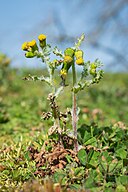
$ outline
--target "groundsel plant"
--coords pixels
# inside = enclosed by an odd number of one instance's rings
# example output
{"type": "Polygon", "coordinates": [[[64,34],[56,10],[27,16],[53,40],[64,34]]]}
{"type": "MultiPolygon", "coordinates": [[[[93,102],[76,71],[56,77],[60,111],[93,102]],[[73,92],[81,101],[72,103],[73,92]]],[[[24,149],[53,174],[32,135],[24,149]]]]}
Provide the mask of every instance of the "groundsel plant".
{"type": "Polygon", "coordinates": [[[49,74],[47,77],[43,76],[33,76],[29,75],[29,76],[24,78],[27,80],[40,81],[44,82],[50,86],[52,91],[51,92],[48,96],[48,100],[50,101],[51,112],[43,113],[43,119],[46,119],[53,118],[54,124],[50,130],[51,135],[54,131],[55,132],[59,135],[59,141],[62,142],[61,137],[62,133],[63,134],[64,129],[65,128],[60,126],[60,121],[61,121],[65,124],[65,120],[68,114],[68,110],[67,113],[61,113],[58,106],[56,101],[61,92],[64,91],[65,87],[67,86],[66,82],[68,74],[69,69],[71,68],[72,82],[71,90],[72,96],[72,108],[71,112],[72,120],[73,135],[74,145],[74,150],[78,152],[77,133],[77,123],[78,119],[77,100],[77,95],[79,92],[87,87],[91,86],[92,84],[99,83],[99,82],[103,76],[103,70],[99,70],[99,69],[102,65],[102,63],[97,59],[93,62],[87,61],[86,63],[84,60],[84,53],[80,48],[81,43],[84,41],[85,37],[84,33],[81,36],[77,41],[73,47],[70,47],[64,50],[64,53],[56,47],[52,48],[51,45],[47,44],[46,41],[46,35],[42,34],[41,33],[38,37],[39,45],[37,44],[36,40],[31,40],[33,41],[23,43],[22,46],[22,50],[25,51],[25,57],[28,58],[32,58],[36,57],[41,59],[43,63],[45,63],[49,74]],[[55,70],[59,71],[60,80],[61,82],[57,88],[54,82],[56,79],[55,70]],[[78,78],[77,76],[76,65],[78,65],[82,68],[80,77],[78,78]],[[56,58],[57,59],[51,60],[51,54],[55,54],[56,58]],[[61,66],[61,70],[60,68],[59,66],[61,66]]]}

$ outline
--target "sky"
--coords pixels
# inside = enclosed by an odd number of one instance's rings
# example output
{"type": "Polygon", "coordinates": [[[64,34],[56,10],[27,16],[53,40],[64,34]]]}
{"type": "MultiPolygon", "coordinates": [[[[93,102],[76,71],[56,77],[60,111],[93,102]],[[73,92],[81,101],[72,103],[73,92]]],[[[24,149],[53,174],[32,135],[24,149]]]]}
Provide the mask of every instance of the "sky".
{"type": "MultiPolygon", "coordinates": [[[[8,55],[12,60],[12,66],[21,67],[26,67],[31,66],[36,67],[40,66],[40,62],[35,59],[26,59],[22,50],[21,49],[22,42],[29,41],[32,39],[37,39],[38,35],[42,33],[46,34],[51,44],[55,45],[55,39],[60,33],[78,37],[84,32],[86,37],[93,26],[97,23],[95,23],[96,10],[102,6],[102,1],[98,0],[93,0],[93,7],[91,4],[87,4],[86,9],[79,4],[79,0],[53,0],[18,0],[20,1],[14,0],[0,0],[0,51],[8,55]],[[57,28],[54,24],[57,18],[58,17],[61,22],[57,28]],[[78,2],[78,8],[76,5],[78,2]],[[85,15],[85,10],[86,12],[86,18],[85,15]]],[[[86,52],[86,56],[87,60],[92,59],[98,58],[103,61],[103,63],[111,62],[111,56],[109,56],[100,51],[96,50],[94,53],[94,50],[88,46],[88,40],[85,48],[84,48],[86,52]]],[[[112,38],[110,35],[105,37],[105,43],[109,45],[113,46],[112,42],[112,38]]],[[[68,43],[67,44],[59,45],[62,49],[68,46],[72,46],[72,44],[68,43]]]]}

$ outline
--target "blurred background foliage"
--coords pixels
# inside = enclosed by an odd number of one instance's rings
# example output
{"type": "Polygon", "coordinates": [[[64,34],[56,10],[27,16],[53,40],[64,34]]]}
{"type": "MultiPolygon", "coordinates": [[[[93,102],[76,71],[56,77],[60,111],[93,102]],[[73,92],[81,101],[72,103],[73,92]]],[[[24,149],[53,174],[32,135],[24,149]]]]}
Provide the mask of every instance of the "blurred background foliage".
{"type": "Polygon", "coordinates": [[[12,66],[20,67],[19,66],[39,67],[41,66],[36,60],[28,61],[23,57],[23,53],[20,49],[23,42],[37,37],[41,33],[45,33],[48,37],[48,42],[52,43],[62,48],[66,48],[74,43],[74,40],[84,32],[86,36],[85,44],[83,44],[83,48],[85,51],[85,60],[99,58],[105,64],[104,68],[108,71],[119,72],[119,71],[126,72],[128,69],[128,21],[128,0],[118,0],[114,1],[110,0],[73,0],[69,1],[65,0],[58,1],[47,0],[27,1],[23,0],[19,2],[19,1],[14,0],[10,2],[6,0],[0,2],[0,22],[1,26],[0,37],[0,50],[10,56],[12,60],[12,66]]]}

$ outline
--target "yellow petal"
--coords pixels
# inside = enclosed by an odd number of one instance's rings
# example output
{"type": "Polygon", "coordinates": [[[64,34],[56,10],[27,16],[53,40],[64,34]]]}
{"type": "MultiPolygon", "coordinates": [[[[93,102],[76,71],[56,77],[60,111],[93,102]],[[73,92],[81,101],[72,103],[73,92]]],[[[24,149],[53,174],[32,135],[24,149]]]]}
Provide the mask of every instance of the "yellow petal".
{"type": "Polygon", "coordinates": [[[38,37],[39,41],[42,41],[46,39],[46,35],[42,34],[41,33],[38,37]]]}
{"type": "Polygon", "coordinates": [[[85,64],[84,63],[84,62],[83,58],[80,58],[76,60],[76,64],[81,65],[85,64]]]}

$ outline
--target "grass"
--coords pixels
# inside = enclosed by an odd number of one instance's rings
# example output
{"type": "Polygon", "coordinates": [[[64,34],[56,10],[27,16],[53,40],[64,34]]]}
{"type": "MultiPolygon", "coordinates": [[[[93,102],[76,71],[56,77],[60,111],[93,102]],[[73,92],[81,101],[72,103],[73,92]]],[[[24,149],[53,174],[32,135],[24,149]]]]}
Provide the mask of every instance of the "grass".
{"type": "MultiPolygon", "coordinates": [[[[52,178],[55,183],[61,183],[62,188],[70,188],[70,190],[77,190],[81,188],[81,186],[87,190],[94,191],[112,191],[116,188],[116,191],[126,191],[128,188],[128,171],[127,167],[128,163],[128,137],[128,109],[127,105],[128,101],[128,74],[110,74],[106,73],[100,84],[90,88],[80,93],[78,97],[78,104],[80,108],[80,117],[78,123],[78,133],[79,144],[84,147],[79,152],[78,157],[78,161],[73,159],[76,158],[70,153],[66,152],[66,159],[60,159],[67,163],[63,170],[56,168],[52,178]]],[[[38,82],[30,82],[22,80],[25,75],[30,73],[37,74],[35,71],[21,70],[11,70],[3,80],[0,89],[0,191],[20,191],[21,189],[24,191],[33,191],[36,185],[36,189],[40,186],[39,192],[46,190],[46,185],[40,174],[35,174],[36,172],[43,173],[42,170],[46,168],[46,164],[41,164],[41,166],[37,167],[38,160],[35,157],[31,158],[32,155],[39,155],[39,152],[44,144],[48,139],[47,130],[52,125],[51,121],[42,121],[41,116],[42,112],[50,108],[46,99],[49,91],[48,87],[42,83],[38,82]],[[33,150],[37,149],[38,152],[31,153],[30,148],[31,145],[33,150]]],[[[58,100],[58,104],[62,111],[71,107],[71,96],[68,91],[69,87],[67,87],[65,91],[58,100]]],[[[50,153],[54,154],[54,141],[52,147],[52,150],[48,144],[47,149],[50,153]]],[[[68,127],[69,131],[71,128],[70,119],[69,117],[68,127]]],[[[52,183],[48,185],[53,185],[49,191],[53,188],[57,191],[52,183]]],[[[47,165],[48,169],[51,165],[47,165]]]]}

